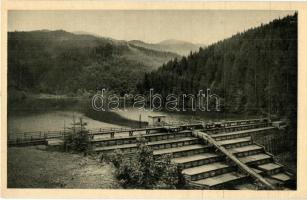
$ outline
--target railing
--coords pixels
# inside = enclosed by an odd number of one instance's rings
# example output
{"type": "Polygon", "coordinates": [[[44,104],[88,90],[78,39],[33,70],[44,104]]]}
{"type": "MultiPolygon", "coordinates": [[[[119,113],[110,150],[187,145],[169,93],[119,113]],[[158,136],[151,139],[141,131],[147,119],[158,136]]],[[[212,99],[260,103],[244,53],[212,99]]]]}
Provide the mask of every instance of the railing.
{"type": "MultiPolygon", "coordinates": [[[[133,135],[133,132],[144,131],[147,133],[152,130],[158,130],[162,128],[182,127],[197,126],[204,126],[209,129],[213,129],[223,127],[236,126],[249,125],[263,122],[268,119],[252,119],[250,120],[238,120],[234,121],[214,122],[206,122],[197,120],[189,121],[171,121],[158,125],[154,125],[148,126],[141,128],[130,128],[118,127],[100,128],[88,130],[88,133],[92,138],[97,135],[110,135],[110,137],[114,137],[118,133],[129,133],[129,136],[133,135]]],[[[44,140],[56,138],[62,138],[73,131],[67,130],[59,130],[57,131],[36,131],[32,132],[14,133],[8,133],[8,143],[14,144],[19,143],[35,141],[40,140],[44,140]]]]}
{"type": "Polygon", "coordinates": [[[125,131],[129,131],[133,129],[131,128],[116,128],[113,127],[109,128],[101,128],[88,130],[90,135],[93,135],[101,133],[101,134],[106,133],[112,132],[125,131]]]}
{"type": "Polygon", "coordinates": [[[260,122],[258,123],[252,123],[237,125],[229,126],[225,126],[210,128],[204,128],[203,131],[210,134],[215,133],[227,132],[231,132],[241,130],[251,129],[256,128],[266,127],[270,125],[269,123],[264,122],[260,122]]]}
{"type": "Polygon", "coordinates": [[[69,131],[65,130],[66,131],[63,130],[59,131],[44,131],[46,132],[40,131],[27,132],[19,133],[9,133],[8,136],[8,144],[18,144],[31,143],[39,141],[44,141],[48,139],[58,138],[62,138],[66,136],[65,135],[69,134],[69,131]]]}

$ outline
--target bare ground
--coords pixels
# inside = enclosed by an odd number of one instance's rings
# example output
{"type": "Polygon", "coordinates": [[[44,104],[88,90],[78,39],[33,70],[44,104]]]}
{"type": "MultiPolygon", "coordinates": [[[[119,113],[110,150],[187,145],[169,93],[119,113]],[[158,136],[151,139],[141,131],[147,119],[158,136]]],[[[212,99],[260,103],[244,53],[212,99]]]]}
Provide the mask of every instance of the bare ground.
{"type": "Polygon", "coordinates": [[[121,188],[115,177],[115,171],[114,167],[108,164],[100,162],[91,157],[85,157],[81,155],[55,151],[48,151],[42,146],[35,147],[13,147],[8,148],[8,187],[11,188],[93,188],[121,188]]]}

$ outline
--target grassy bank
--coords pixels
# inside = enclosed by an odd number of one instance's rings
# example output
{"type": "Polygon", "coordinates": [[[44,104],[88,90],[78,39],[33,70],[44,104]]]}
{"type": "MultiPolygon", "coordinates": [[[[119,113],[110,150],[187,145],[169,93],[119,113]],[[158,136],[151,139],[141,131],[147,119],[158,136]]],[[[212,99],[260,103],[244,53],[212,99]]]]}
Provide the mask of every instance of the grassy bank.
{"type": "Polygon", "coordinates": [[[90,157],[84,157],[80,155],[61,152],[43,150],[43,146],[38,147],[24,147],[8,148],[8,187],[11,188],[83,188],[113,188],[111,189],[120,188],[120,186],[115,177],[115,172],[113,166],[104,163],[100,163],[96,160],[90,157]]]}

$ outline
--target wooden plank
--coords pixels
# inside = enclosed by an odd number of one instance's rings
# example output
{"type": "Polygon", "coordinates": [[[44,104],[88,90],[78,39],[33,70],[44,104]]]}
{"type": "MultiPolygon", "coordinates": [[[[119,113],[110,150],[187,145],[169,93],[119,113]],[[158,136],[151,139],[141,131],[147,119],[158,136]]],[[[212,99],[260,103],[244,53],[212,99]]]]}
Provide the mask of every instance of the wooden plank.
{"type": "Polygon", "coordinates": [[[221,162],[215,162],[213,163],[207,164],[199,166],[188,168],[183,170],[182,173],[184,174],[191,175],[189,176],[201,173],[205,173],[216,170],[220,169],[229,168],[233,167],[225,163],[221,162]]]}
{"type": "Polygon", "coordinates": [[[210,186],[208,187],[213,187],[217,185],[224,184],[228,183],[229,182],[244,178],[247,176],[245,175],[234,172],[230,172],[216,176],[203,179],[201,179],[197,181],[192,181],[198,184],[205,185],[210,186]]]}
{"type": "Polygon", "coordinates": [[[198,154],[190,156],[181,157],[175,158],[172,159],[173,162],[180,164],[189,162],[202,160],[216,158],[221,157],[221,155],[214,153],[205,153],[201,154],[198,154]]]}
{"type": "Polygon", "coordinates": [[[196,145],[192,145],[177,147],[173,148],[165,149],[154,150],[153,154],[155,155],[159,155],[172,153],[184,151],[188,151],[200,149],[204,149],[208,147],[207,145],[197,144],[196,145]]]}

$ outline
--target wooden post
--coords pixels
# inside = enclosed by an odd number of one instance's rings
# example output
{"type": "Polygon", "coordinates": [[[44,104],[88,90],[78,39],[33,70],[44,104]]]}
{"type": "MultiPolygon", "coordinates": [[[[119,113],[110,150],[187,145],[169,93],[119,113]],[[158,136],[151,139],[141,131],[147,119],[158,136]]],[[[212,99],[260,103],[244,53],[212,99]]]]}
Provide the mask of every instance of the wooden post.
{"type": "Polygon", "coordinates": [[[133,136],[133,131],[129,131],[129,136],[133,136]]]}

